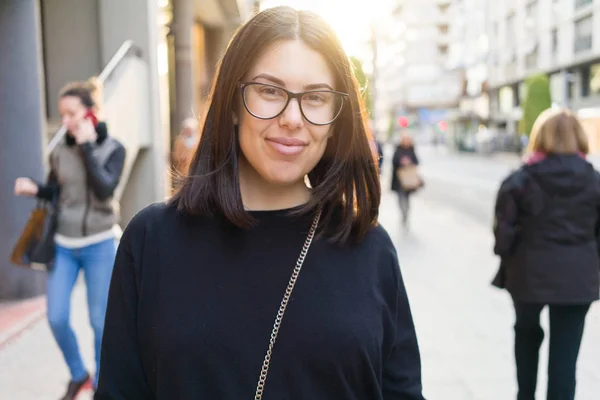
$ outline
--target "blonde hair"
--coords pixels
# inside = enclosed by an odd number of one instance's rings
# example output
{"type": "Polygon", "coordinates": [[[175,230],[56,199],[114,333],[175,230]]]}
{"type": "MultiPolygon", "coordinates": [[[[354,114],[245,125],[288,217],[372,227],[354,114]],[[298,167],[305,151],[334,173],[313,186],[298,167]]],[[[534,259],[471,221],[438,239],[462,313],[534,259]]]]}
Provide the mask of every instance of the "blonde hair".
{"type": "Polygon", "coordinates": [[[59,98],[70,96],[79,98],[84,106],[97,112],[99,112],[102,101],[103,93],[103,86],[96,76],[84,81],[71,82],[65,85],[61,90],[59,94],[59,98]]]}
{"type": "Polygon", "coordinates": [[[588,154],[589,148],[587,136],[582,126],[576,116],[567,109],[547,109],[538,116],[533,125],[528,146],[528,153],[541,152],[548,154],[572,154],[581,153],[588,154]]]}

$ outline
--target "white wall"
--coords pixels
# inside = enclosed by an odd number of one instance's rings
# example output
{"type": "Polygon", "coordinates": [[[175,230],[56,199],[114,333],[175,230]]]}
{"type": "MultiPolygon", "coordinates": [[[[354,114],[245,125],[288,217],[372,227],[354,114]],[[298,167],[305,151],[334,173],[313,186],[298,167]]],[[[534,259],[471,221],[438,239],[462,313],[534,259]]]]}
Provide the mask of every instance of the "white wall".
{"type": "Polygon", "coordinates": [[[40,2],[42,7],[42,34],[44,50],[44,65],[46,82],[47,104],[50,119],[59,119],[57,101],[60,89],[68,82],[75,80],[85,80],[94,75],[99,73],[103,64],[100,55],[100,45],[99,28],[97,15],[97,0],[45,0],[40,2]]]}

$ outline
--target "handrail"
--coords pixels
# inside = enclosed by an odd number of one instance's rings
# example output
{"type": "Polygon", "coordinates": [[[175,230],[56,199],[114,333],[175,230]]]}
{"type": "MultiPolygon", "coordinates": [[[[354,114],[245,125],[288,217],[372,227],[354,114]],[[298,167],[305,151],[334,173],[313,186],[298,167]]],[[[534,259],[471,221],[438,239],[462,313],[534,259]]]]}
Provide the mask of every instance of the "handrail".
{"type": "MultiPolygon", "coordinates": [[[[132,40],[126,40],[120,47],[107,64],[103,70],[102,70],[97,79],[99,84],[104,84],[116,69],[119,64],[123,61],[130,51],[135,50],[137,56],[141,56],[141,49],[134,44],[132,40]]],[[[67,129],[63,124],[57,131],[46,148],[47,154],[53,151],[60,141],[64,137],[67,132],[67,129]]]]}

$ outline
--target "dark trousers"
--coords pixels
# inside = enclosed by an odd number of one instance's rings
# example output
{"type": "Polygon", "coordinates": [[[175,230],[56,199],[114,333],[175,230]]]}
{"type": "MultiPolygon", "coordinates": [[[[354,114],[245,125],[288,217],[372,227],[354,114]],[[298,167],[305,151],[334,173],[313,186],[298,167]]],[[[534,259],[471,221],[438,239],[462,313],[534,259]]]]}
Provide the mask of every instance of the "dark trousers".
{"type": "MultiPolygon", "coordinates": [[[[590,307],[589,305],[581,305],[549,306],[550,312],[550,333],[547,400],[574,400],[576,383],[576,365],[583,333],[586,315],[590,307]]],[[[544,332],[540,325],[540,314],[545,305],[515,302],[516,319],[515,328],[515,356],[517,371],[517,378],[519,390],[517,400],[535,400],[535,395],[538,371],[539,350],[544,338],[544,332]]]]}

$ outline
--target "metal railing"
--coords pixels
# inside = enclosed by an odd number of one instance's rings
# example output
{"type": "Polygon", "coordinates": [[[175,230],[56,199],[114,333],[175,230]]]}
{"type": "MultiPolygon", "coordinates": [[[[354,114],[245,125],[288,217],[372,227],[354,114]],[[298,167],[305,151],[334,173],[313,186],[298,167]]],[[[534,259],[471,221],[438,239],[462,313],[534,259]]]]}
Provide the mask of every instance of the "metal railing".
{"type": "MultiPolygon", "coordinates": [[[[132,53],[141,58],[141,49],[134,44],[132,40],[128,40],[123,43],[98,76],[97,80],[99,84],[103,85],[115,71],[117,67],[121,64],[128,54],[132,53]]],[[[47,153],[48,154],[53,151],[58,144],[64,137],[67,132],[67,128],[63,124],[57,131],[49,143],[46,149],[47,153]]]]}

